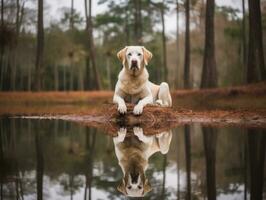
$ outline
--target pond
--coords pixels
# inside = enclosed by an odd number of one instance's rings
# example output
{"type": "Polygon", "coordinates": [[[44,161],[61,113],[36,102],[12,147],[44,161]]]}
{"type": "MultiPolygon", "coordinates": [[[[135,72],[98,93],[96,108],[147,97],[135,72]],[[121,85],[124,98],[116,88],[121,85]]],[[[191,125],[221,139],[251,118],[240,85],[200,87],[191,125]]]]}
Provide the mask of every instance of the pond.
{"type": "Polygon", "coordinates": [[[120,127],[116,137],[112,137],[101,130],[62,120],[29,119],[1,117],[0,122],[0,199],[85,199],[126,199],[130,196],[146,196],[142,199],[217,199],[221,200],[266,199],[266,183],[262,184],[266,179],[265,156],[266,136],[265,129],[254,129],[231,127],[204,127],[198,124],[179,126],[156,135],[145,136],[141,127],[124,128],[120,127]]]}

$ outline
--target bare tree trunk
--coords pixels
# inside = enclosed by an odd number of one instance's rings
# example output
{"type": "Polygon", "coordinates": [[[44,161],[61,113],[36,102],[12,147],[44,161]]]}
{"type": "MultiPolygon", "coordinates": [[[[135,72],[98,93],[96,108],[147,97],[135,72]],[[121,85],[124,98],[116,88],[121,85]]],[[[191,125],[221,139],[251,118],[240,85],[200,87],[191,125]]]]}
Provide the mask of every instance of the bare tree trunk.
{"type": "Polygon", "coordinates": [[[185,7],[186,22],[185,39],[185,50],[184,67],[184,88],[189,88],[190,86],[190,52],[190,0],[186,0],[185,7]]]}
{"type": "Polygon", "coordinates": [[[91,72],[90,72],[91,70],[89,57],[87,55],[86,60],[86,68],[85,83],[85,89],[91,89],[91,80],[90,82],[91,78],[91,72]]]}
{"type": "Polygon", "coordinates": [[[206,9],[205,33],[205,47],[203,65],[202,75],[201,84],[201,88],[209,88],[216,87],[217,85],[217,73],[216,69],[215,48],[215,43],[214,26],[214,22],[215,4],[215,0],[207,0],[206,9]]]}
{"type": "Polygon", "coordinates": [[[242,13],[243,17],[242,22],[242,41],[243,39],[242,44],[243,42],[242,47],[242,59],[244,60],[242,60],[244,72],[243,76],[244,78],[244,82],[246,82],[247,78],[246,79],[247,68],[246,70],[247,66],[247,53],[246,48],[247,50],[246,34],[246,21],[245,0],[242,0],[242,13]]]}
{"type": "Polygon", "coordinates": [[[165,27],[164,10],[164,0],[162,4],[161,3],[160,11],[161,15],[162,29],[162,37],[163,53],[163,64],[164,74],[163,72],[164,76],[164,81],[167,81],[168,80],[168,76],[167,61],[167,51],[166,44],[165,27]]]}
{"type": "Polygon", "coordinates": [[[3,28],[4,24],[4,0],[1,0],[1,25],[3,28]]]}
{"type": "Polygon", "coordinates": [[[63,66],[63,90],[66,91],[67,90],[66,81],[66,66],[63,66]]]}
{"type": "Polygon", "coordinates": [[[139,22],[138,17],[139,17],[138,12],[138,1],[140,0],[135,0],[133,1],[134,7],[134,41],[137,46],[138,42],[138,20],[139,22]]]}
{"type": "Polygon", "coordinates": [[[71,14],[70,12],[70,19],[69,17],[70,21],[70,29],[73,30],[74,28],[74,0],[71,0],[71,12],[70,10],[71,14]]]}
{"type": "Polygon", "coordinates": [[[58,91],[59,87],[58,74],[58,66],[56,63],[54,66],[54,83],[55,89],[54,87],[55,91],[58,91]]]}
{"type": "MultiPolygon", "coordinates": [[[[0,42],[1,47],[0,52],[0,66],[2,70],[3,67],[4,51],[4,40],[3,42],[4,38],[3,40],[4,28],[4,0],[1,0],[1,21],[0,36],[1,36],[0,40],[1,44],[0,42]]],[[[1,89],[0,87],[1,91],[3,89],[2,80],[1,78],[1,89]]],[[[2,77],[2,72],[1,75],[2,77]]]]}
{"type": "Polygon", "coordinates": [[[111,77],[111,70],[110,61],[110,57],[109,53],[107,53],[108,55],[106,57],[106,63],[107,73],[108,85],[108,89],[111,90],[112,90],[111,77]]]}
{"type": "Polygon", "coordinates": [[[143,41],[142,40],[142,11],[141,13],[142,9],[142,1],[140,0],[135,0],[133,1],[134,11],[134,41],[135,45],[142,45],[143,41]]]}
{"type": "Polygon", "coordinates": [[[79,86],[78,87],[80,91],[83,91],[84,90],[84,86],[83,71],[81,65],[79,68],[79,73],[78,82],[79,86]]]}
{"type": "Polygon", "coordinates": [[[260,80],[266,80],[266,73],[264,59],[263,45],[262,28],[261,15],[260,0],[248,0],[249,4],[249,48],[248,53],[247,74],[247,83],[256,82],[260,80]]]}
{"type": "MultiPolygon", "coordinates": [[[[69,90],[72,91],[74,90],[74,76],[73,71],[74,73],[73,67],[74,67],[73,63],[73,58],[75,53],[73,49],[73,47],[69,53],[70,63],[69,67],[70,81],[70,86],[69,90]]],[[[74,27],[74,0],[71,0],[70,19],[69,17],[69,28],[71,32],[73,31],[74,27]]]]}
{"type": "Polygon", "coordinates": [[[128,13],[129,9],[129,1],[127,0],[127,5],[125,9],[126,16],[125,19],[125,27],[124,27],[126,35],[125,33],[125,39],[126,45],[129,45],[130,43],[130,28],[128,23],[129,15],[128,13]]]}
{"type": "Polygon", "coordinates": [[[31,66],[29,66],[28,69],[28,87],[27,85],[28,89],[27,87],[28,91],[31,91],[31,66]]]}
{"type": "Polygon", "coordinates": [[[138,42],[141,46],[143,44],[142,33],[143,29],[142,24],[142,0],[138,0],[138,29],[139,27],[138,32],[138,42]]]}
{"type": "MultiPolygon", "coordinates": [[[[86,57],[86,68],[85,83],[85,89],[90,89],[91,82],[90,81],[90,74],[91,76],[90,69],[90,59],[88,54],[86,57]]],[[[87,0],[84,0],[85,15],[86,21],[86,30],[87,30],[89,25],[88,22],[88,9],[87,0]]]]}
{"type": "Polygon", "coordinates": [[[16,90],[16,83],[17,75],[16,77],[17,71],[17,52],[19,36],[20,28],[20,24],[19,26],[20,20],[20,1],[18,0],[16,0],[16,30],[15,41],[13,55],[11,69],[11,88],[13,91],[16,90]]]}
{"type": "MultiPolygon", "coordinates": [[[[178,72],[179,66],[179,4],[178,0],[176,0],[176,22],[177,20],[176,29],[176,72],[178,72]]],[[[176,84],[174,84],[175,86],[176,89],[178,85],[178,74],[176,74],[175,77],[174,83],[176,84]]]]}
{"type": "Polygon", "coordinates": [[[70,77],[70,86],[69,90],[72,91],[73,91],[74,87],[74,77],[72,76],[74,76],[73,72],[74,74],[73,66],[74,68],[73,63],[73,56],[71,56],[70,59],[69,71],[70,77]]]}
{"type": "Polygon", "coordinates": [[[96,90],[100,90],[101,88],[101,84],[99,75],[98,70],[96,66],[95,49],[93,38],[93,33],[92,16],[92,12],[91,14],[92,7],[91,0],[89,0],[88,15],[87,19],[86,17],[87,23],[87,29],[89,36],[89,53],[92,66],[92,68],[95,80],[95,88],[96,90]]]}
{"type": "Polygon", "coordinates": [[[35,83],[37,91],[39,91],[42,89],[43,73],[43,59],[44,41],[44,36],[43,17],[43,0],[38,0],[38,20],[37,39],[37,44],[36,63],[36,74],[35,83]]]}

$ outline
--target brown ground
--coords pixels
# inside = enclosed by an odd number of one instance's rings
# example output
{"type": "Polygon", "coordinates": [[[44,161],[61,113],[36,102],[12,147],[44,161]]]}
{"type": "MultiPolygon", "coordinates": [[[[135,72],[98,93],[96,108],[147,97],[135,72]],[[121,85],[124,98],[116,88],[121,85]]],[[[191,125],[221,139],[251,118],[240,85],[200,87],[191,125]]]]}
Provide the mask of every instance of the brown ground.
{"type": "Polygon", "coordinates": [[[130,115],[124,117],[118,116],[115,106],[111,104],[113,93],[108,91],[92,92],[4,92],[0,93],[0,115],[16,115],[41,116],[64,119],[83,123],[94,126],[102,126],[112,132],[117,129],[117,124],[123,126],[140,125],[149,130],[153,133],[173,126],[195,122],[210,125],[222,126],[231,125],[250,127],[266,127],[266,82],[262,83],[239,87],[235,87],[219,89],[197,90],[178,90],[172,92],[173,104],[173,109],[151,106],[145,107],[143,116],[137,117],[130,115]]]}

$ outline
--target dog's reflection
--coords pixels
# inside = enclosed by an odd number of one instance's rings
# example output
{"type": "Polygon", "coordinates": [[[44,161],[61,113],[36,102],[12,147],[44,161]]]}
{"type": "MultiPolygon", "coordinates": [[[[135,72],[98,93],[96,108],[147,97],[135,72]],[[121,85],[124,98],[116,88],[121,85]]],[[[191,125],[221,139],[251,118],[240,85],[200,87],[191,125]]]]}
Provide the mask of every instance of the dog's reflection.
{"type": "Polygon", "coordinates": [[[127,134],[127,128],[121,128],[118,132],[118,136],[113,138],[115,149],[115,153],[119,162],[119,164],[123,172],[124,177],[120,184],[118,185],[117,189],[125,195],[132,197],[142,197],[151,190],[151,186],[148,180],[145,175],[145,172],[148,166],[148,160],[150,156],[159,151],[163,154],[167,153],[169,149],[172,136],[172,131],[166,131],[156,135],[150,136],[145,136],[142,128],[138,127],[133,127],[133,134],[127,134]]]}

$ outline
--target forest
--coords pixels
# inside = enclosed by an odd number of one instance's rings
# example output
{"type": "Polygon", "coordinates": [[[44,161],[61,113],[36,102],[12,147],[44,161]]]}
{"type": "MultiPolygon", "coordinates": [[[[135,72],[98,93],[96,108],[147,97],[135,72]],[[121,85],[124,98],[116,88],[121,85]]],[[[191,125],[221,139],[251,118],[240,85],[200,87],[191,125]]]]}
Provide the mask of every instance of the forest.
{"type": "Polygon", "coordinates": [[[45,0],[1,0],[0,41],[0,91],[54,91],[113,90],[121,66],[115,54],[126,45],[143,45],[153,53],[153,58],[147,68],[150,74],[150,79],[155,82],[168,81],[172,90],[180,88],[208,88],[243,85],[262,81],[266,79],[265,56],[265,36],[266,20],[265,1],[255,0],[239,0],[240,9],[236,9],[230,6],[218,6],[214,0],[164,0],[160,1],[150,0],[99,0],[94,8],[92,0],[83,0],[84,15],[76,9],[77,1],[69,0],[69,7],[62,6],[58,11],[59,20],[53,19],[54,16],[49,16],[52,20],[47,19],[51,8],[45,0]],[[174,34],[166,31],[167,20],[176,21],[174,34]],[[92,15],[93,9],[97,10],[97,6],[104,6],[105,10],[92,15]]]}

